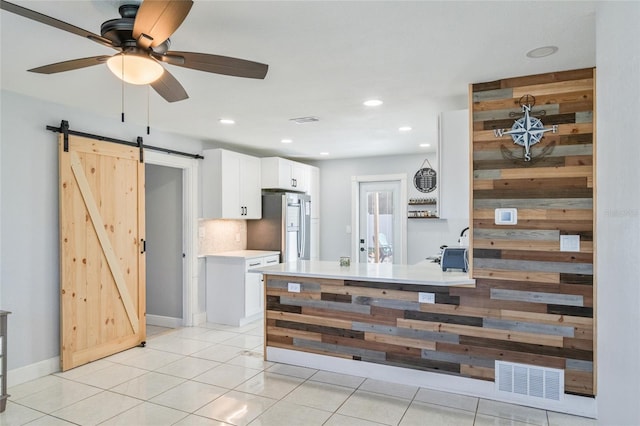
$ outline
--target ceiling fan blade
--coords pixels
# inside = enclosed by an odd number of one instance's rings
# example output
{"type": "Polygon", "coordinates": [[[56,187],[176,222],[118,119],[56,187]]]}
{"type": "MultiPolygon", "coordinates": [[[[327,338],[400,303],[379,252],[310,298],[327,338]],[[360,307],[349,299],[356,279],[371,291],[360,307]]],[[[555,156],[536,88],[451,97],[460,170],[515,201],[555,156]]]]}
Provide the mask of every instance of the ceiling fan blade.
{"type": "Polygon", "coordinates": [[[106,62],[111,56],[105,55],[91,57],[78,59],[60,62],[39,67],[28,70],[28,71],[37,73],[50,74],[74,70],[106,63],[106,62]]]}
{"type": "Polygon", "coordinates": [[[41,23],[87,38],[93,41],[118,50],[111,41],[97,34],[88,31],[65,22],[40,13],[3,0],[0,0],[0,9],[4,10],[41,23]]]}
{"type": "Polygon", "coordinates": [[[189,97],[185,90],[175,77],[167,70],[165,69],[161,77],[150,84],[157,93],[169,102],[175,102],[183,100],[189,97]]]}
{"type": "Polygon", "coordinates": [[[155,47],[162,43],[172,35],[182,23],[188,14],[193,4],[193,0],[147,0],[142,2],[138,10],[135,21],[133,31],[133,35],[139,46],[144,48],[155,47]]]}
{"type": "Polygon", "coordinates": [[[163,55],[152,55],[159,60],[174,65],[207,72],[239,77],[260,79],[264,79],[268,70],[268,65],[256,62],[230,57],[200,53],[174,51],[170,51],[163,55]]]}

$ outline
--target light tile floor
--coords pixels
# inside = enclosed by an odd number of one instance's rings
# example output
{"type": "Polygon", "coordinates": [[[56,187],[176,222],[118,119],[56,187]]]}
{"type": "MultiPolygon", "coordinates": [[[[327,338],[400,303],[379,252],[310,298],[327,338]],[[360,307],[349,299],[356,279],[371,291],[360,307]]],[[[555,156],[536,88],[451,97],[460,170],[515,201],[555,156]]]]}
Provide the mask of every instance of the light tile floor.
{"type": "Polygon", "coordinates": [[[255,426],[288,426],[461,425],[476,426],[505,425],[597,425],[595,420],[465,396],[265,361],[263,357],[262,323],[254,323],[238,328],[213,324],[179,329],[148,327],[148,341],[146,347],[138,347],[63,373],[58,373],[10,388],[6,411],[0,415],[0,425],[90,425],[159,426],[163,425],[194,426],[250,425],[255,426]]]}

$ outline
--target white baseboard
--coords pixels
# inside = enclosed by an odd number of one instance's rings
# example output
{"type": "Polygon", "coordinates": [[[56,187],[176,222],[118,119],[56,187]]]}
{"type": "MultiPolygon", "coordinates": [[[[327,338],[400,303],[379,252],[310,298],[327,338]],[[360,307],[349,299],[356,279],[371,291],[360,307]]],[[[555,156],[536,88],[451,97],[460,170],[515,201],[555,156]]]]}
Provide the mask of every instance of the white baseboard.
{"type": "Polygon", "coordinates": [[[207,311],[193,314],[193,326],[196,326],[207,323],[206,322],[206,312],[207,311]]]}
{"type": "Polygon", "coordinates": [[[160,327],[177,328],[183,326],[183,319],[181,318],[168,317],[164,316],[146,314],[146,321],[147,325],[159,326],[160,327]]]}
{"type": "Polygon", "coordinates": [[[546,400],[535,403],[510,400],[496,390],[493,382],[405,368],[340,358],[273,347],[266,347],[266,360],[328,371],[380,380],[460,394],[510,403],[586,417],[596,418],[597,407],[595,398],[583,397],[565,394],[563,402],[550,401],[546,400]]]}
{"type": "Polygon", "coordinates": [[[7,386],[10,387],[14,386],[52,374],[60,371],[60,358],[58,356],[29,365],[9,370],[7,373],[7,386]]]}

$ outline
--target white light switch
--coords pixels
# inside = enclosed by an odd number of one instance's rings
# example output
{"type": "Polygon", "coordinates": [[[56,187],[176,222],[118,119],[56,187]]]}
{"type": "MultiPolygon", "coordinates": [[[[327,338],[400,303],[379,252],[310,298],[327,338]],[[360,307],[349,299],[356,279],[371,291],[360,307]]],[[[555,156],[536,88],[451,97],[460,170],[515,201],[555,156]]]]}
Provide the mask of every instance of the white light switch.
{"type": "Polygon", "coordinates": [[[300,283],[288,283],[288,292],[300,293],[301,290],[300,283]]]}
{"type": "Polygon", "coordinates": [[[580,252],[580,235],[560,235],[560,251],[573,252],[580,252]]]}
{"type": "Polygon", "coordinates": [[[435,302],[435,293],[419,292],[419,303],[427,303],[434,304],[435,302]]]}

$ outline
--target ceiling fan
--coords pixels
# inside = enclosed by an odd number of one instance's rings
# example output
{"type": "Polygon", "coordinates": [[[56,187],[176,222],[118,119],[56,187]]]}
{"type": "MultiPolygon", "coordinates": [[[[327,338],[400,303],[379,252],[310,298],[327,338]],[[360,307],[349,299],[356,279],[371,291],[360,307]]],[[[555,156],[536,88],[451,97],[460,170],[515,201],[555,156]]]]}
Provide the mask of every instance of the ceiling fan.
{"type": "Polygon", "coordinates": [[[247,78],[264,79],[269,65],[242,59],[201,53],[170,51],[170,37],[182,23],[188,14],[193,4],[193,0],[146,0],[139,4],[124,4],[119,7],[120,18],[109,20],[101,24],[101,34],[99,35],[43,14],[6,1],[1,0],[0,8],[32,20],[75,34],[119,51],[114,56],[102,55],[59,62],[27,70],[38,73],[49,74],[79,69],[106,63],[113,73],[126,82],[137,84],[150,84],[153,89],[168,102],[175,102],[189,98],[186,91],[174,76],[162,66],[161,62],[177,66],[213,73],[247,78]]]}

